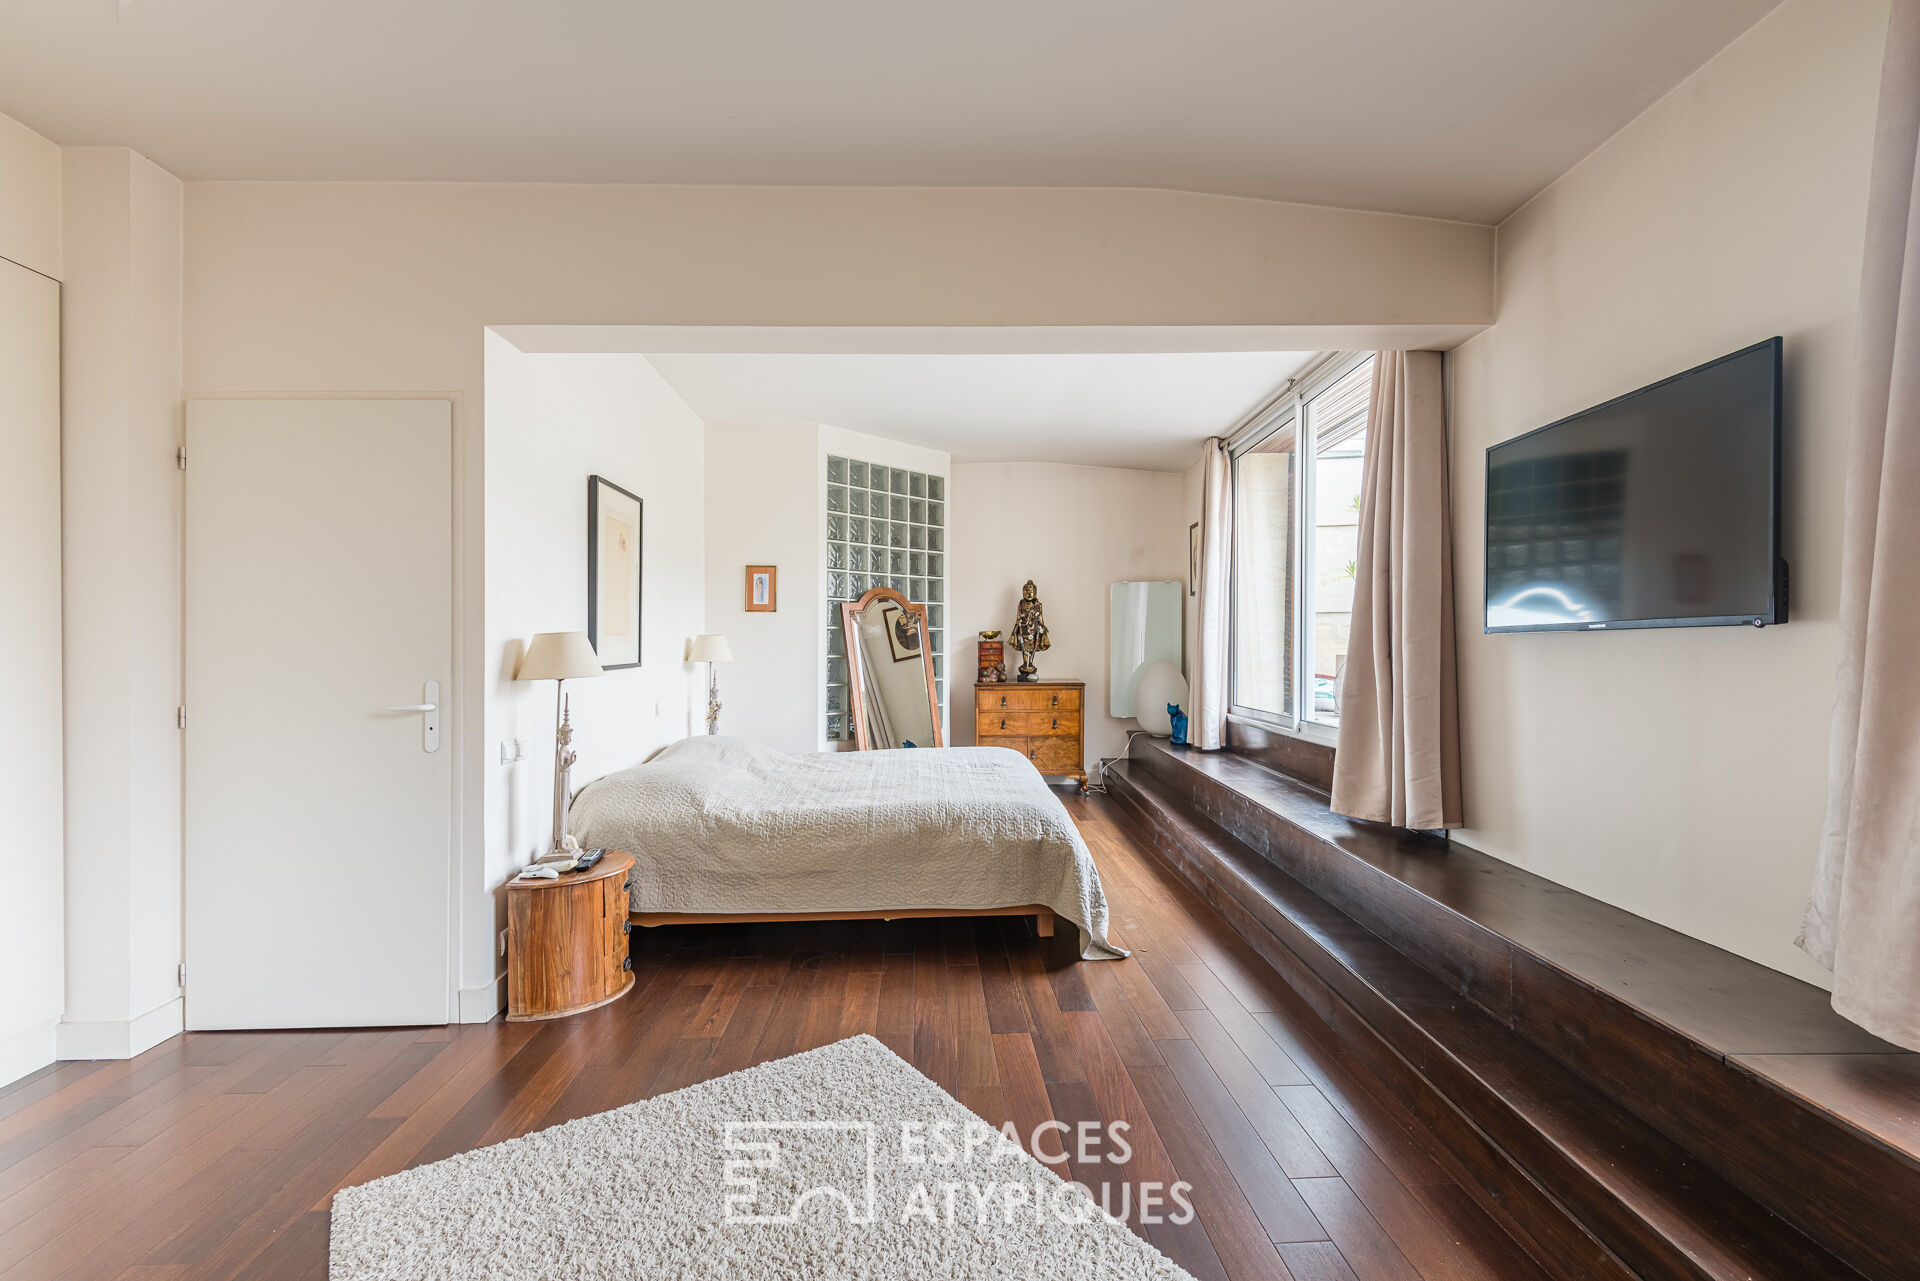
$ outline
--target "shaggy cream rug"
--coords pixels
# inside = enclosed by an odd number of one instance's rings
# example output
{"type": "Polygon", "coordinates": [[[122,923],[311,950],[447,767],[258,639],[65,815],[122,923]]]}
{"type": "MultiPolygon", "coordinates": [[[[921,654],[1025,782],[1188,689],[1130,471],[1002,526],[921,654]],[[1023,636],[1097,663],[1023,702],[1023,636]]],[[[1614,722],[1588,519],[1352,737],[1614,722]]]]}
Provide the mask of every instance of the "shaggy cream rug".
{"type": "Polygon", "coordinates": [[[688,1281],[770,1281],[775,1278],[893,1281],[932,1278],[1107,1279],[1192,1278],[870,1036],[862,1036],[341,1191],[332,1202],[330,1281],[375,1281],[684,1278],[688,1281]]]}

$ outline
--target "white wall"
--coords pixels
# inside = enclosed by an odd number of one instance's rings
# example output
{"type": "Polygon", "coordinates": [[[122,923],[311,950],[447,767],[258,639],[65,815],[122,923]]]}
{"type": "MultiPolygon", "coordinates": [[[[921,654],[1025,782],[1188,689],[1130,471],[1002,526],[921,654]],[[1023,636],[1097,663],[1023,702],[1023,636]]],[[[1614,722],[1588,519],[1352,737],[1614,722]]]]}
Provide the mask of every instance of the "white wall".
{"type": "Polygon", "coordinates": [[[61,148],[6,116],[0,114],[0,256],[56,280],[62,278],[61,178],[61,148]]]}
{"type": "MultiPolygon", "coordinates": [[[[721,665],[721,731],[798,753],[816,750],[822,735],[819,707],[825,610],[824,564],[817,537],[824,494],[813,482],[819,467],[820,437],[817,424],[711,424],[706,433],[706,628],[727,637],[736,661],[721,665]],[[743,574],[748,564],[775,564],[779,571],[776,612],[746,612],[743,574]]],[[[699,712],[704,731],[704,691],[699,712]]]]}
{"type": "Polygon", "coordinates": [[[1452,425],[1466,828],[1459,839],[1553,879],[1783,971],[1821,982],[1823,973],[1793,947],[1822,819],[1828,719],[1833,689],[1844,440],[1871,145],[1887,5],[1876,0],[1790,0],[1499,228],[1499,321],[1454,354],[1452,425]],[[1481,635],[1484,451],[1488,445],[1776,333],[1786,336],[1785,552],[1792,565],[1792,622],[1784,628],[1625,631],[1605,634],[1481,635]]]}
{"type": "Polygon", "coordinates": [[[60,232],[59,148],[0,116],[0,352],[0,354],[0,590],[0,634],[6,637],[0,696],[8,731],[0,743],[0,899],[0,1009],[0,1086],[52,1062],[55,1055],[55,1027],[63,1008],[62,879],[55,871],[63,842],[61,674],[59,314],[60,232]]]}
{"type": "MultiPolygon", "coordinates": [[[[1053,647],[1034,658],[1040,677],[1076,678],[1086,680],[1085,748],[1089,770],[1100,758],[1121,756],[1128,733],[1139,725],[1108,715],[1108,618],[1110,584],[1128,580],[1187,580],[1185,481],[1181,474],[1037,463],[955,463],[950,488],[955,570],[952,582],[950,718],[956,743],[973,743],[972,704],[978,630],[997,628],[1010,634],[1024,581],[1034,579],[1053,647]]],[[[1020,660],[1008,645],[1009,675],[1020,660]]]]}
{"type": "Polygon", "coordinates": [[[482,712],[499,660],[488,650],[483,594],[482,329],[491,324],[968,325],[1191,325],[1476,324],[1491,320],[1491,229],[1461,224],[1168,192],[1077,190],[656,188],[604,186],[363,183],[192,183],[187,186],[186,385],[189,394],[249,392],[443,392],[455,398],[458,655],[446,735],[459,760],[462,826],[460,981],[465,988],[491,983],[497,964],[481,800],[491,758],[482,712]]]}
{"type": "MultiPolygon", "coordinates": [[[[683,661],[688,639],[705,629],[704,425],[640,355],[527,355],[489,332],[486,343],[486,647],[487,661],[484,890],[494,893],[496,931],[504,925],[504,882],[550,845],[554,735],[554,684],[511,680],[524,644],[537,632],[586,629],[587,478],[599,474],[642,498],[642,665],[567,684],[579,760],[572,774],[573,787],[634,763],[689,733],[694,716],[690,666],[683,661]],[[510,738],[521,742],[526,759],[501,765],[498,744],[510,738]]],[[[462,1017],[489,1015],[500,1008],[504,994],[497,982],[462,987],[462,1017]]]]}
{"type": "Polygon", "coordinates": [[[59,1042],[64,1059],[131,1055],[180,1030],[181,892],[180,738],[174,715],[181,691],[180,474],[173,462],[180,438],[182,188],[177,179],[124,148],[67,148],[63,154],[63,236],[66,273],[63,324],[63,415],[67,958],[66,1009],[59,1042]]]}

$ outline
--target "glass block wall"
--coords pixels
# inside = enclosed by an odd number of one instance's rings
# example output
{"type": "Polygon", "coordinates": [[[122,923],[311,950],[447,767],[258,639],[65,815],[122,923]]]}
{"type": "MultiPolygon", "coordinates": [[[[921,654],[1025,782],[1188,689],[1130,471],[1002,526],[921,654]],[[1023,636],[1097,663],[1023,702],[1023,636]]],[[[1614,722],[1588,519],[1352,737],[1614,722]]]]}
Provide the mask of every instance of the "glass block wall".
{"type": "Polygon", "coordinates": [[[853,740],[841,605],[876,587],[888,587],[927,607],[929,635],[937,697],[944,708],[945,482],[944,477],[829,455],[827,487],[827,693],[826,736],[829,741],[853,740]]]}

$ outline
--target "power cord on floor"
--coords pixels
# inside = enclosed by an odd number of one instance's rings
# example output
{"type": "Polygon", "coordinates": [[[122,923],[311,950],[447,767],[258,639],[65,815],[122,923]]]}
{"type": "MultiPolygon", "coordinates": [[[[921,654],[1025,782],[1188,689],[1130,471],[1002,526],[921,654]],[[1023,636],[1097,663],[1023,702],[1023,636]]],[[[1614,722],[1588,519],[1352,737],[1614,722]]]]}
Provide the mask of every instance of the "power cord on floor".
{"type": "Polygon", "coordinates": [[[1134,739],[1149,732],[1144,730],[1130,732],[1120,757],[1112,758],[1101,758],[1097,764],[1098,782],[1088,782],[1087,791],[1091,793],[1107,794],[1106,775],[1108,767],[1112,764],[1127,757],[1130,753],[1130,746],[1134,739]]]}

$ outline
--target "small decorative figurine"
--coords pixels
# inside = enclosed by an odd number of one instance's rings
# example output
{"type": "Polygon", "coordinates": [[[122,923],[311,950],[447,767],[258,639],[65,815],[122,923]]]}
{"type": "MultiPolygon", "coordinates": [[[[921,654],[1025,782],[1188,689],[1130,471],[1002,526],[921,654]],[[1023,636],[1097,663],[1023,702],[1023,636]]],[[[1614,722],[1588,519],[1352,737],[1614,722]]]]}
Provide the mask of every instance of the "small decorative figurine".
{"type": "Polygon", "coordinates": [[[1012,636],[1013,643],[1022,655],[1023,661],[1018,670],[1018,681],[1031,683],[1037,679],[1037,672],[1032,660],[1032,654],[1050,649],[1050,637],[1044,621],[1042,609],[1033,580],[1028,580],[1024,585],[1012,636]]]}
{"type": "Polygon", "coordinates": [[[1179,704],[1169,703],[1167,709],[1171,724],[1171,744],[1176,745],[1185,745],[1187,741],[1188,716],[1183,712],[1179,704]]]}

